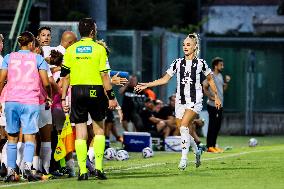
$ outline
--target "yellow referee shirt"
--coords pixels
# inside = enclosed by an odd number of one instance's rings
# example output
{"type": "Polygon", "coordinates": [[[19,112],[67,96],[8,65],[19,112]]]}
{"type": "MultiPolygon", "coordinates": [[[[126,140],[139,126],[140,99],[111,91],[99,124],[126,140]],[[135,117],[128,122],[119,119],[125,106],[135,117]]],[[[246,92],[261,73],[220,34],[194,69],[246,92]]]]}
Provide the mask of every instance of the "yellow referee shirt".
{"type": "Polygon", "coordinates": [[[84,38],[79,41],[75,43],[67,49],[64,55],[64,63],[61,68],[65,69],[70,70],[70,86],[79,85],[103,85],[101,77],[101,72],[106,72],[110,70],[107,64],[107,56],[106,51],[104,47],[98,44],[90,38],[84,38]]]}

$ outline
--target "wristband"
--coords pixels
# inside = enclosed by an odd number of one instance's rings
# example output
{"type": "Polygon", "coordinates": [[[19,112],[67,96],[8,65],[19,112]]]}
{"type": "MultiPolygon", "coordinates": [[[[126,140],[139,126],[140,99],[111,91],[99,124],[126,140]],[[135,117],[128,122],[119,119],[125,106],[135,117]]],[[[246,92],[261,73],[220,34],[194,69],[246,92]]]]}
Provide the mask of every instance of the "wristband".
{"type": "Polygon", "coordinates": [[[107,90],[106,92],[109,99],[110,100],[116,99],[115,98],[115,94],[112,88],[111,90],[107,90]]]}
{"type": "Polygon", "coordinates": [[[62,98],[61,101],[66,101],[66,99],[64,98],[62,98]]]}

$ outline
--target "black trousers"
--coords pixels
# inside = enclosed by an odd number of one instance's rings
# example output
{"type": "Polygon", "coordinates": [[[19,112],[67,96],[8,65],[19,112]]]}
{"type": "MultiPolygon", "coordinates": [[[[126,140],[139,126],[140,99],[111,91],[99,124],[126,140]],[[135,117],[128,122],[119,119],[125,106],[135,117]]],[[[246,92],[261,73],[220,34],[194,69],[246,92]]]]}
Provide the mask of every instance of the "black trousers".
{"type": "Polygon", "coordinates": [[[209,114],[209,121],[207,137],[207,147],[215,147],[216,145],[217,137],[221,127],[221,125],[223,114],[223,108],[220,108],[219,110],[212,106],[208,105],[207,106],[207,110],[209,114]]]}

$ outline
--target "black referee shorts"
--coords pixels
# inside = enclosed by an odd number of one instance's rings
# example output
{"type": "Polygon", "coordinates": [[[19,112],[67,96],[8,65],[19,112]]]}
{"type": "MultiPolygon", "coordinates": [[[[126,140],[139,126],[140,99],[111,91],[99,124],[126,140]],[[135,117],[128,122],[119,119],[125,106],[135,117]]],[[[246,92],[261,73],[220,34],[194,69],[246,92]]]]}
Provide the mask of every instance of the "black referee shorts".
{"type": "Polygon", "coordinates": [[[82,123],[87,122],[88,118],[88,113],[90,113],[91,118],[95,121],[101,121],[105,118],[108,105],[108,99],[105,94],[103,86],[99,85],[76,85],[71,87],[71,113],[70,118],[71,122],[75,123],[82,123]]]}

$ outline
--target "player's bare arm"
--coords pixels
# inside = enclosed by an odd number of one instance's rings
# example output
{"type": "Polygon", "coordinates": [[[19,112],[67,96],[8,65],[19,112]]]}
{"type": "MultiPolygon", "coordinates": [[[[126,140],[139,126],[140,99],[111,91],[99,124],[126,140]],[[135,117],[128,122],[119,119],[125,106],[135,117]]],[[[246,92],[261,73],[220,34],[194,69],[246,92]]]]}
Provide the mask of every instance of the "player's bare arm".
{"type": "Polygon", "coordinates": [[[210,100],[214,101],[215,99],[214,95],[211,94],[209,90],[209,85],[207,81],[203,82],[203,89],[204,93],[210,100]]]}
{"type": "Polygon", "coordinates": [[[140,83],[135,87],[135,91],[138,92],[140,92],[147,88],[152,87],[158,86],[161,85],[167,84],[168,82],[171,78],[172,77],[168,74],[166,74],[161,78],[156,80],[148,83],[140,83]]]}
{"type": "Polygon", "coordinates": [[[219,109],[221,108],[221,102],[218,96],[217,88],[216,87],[212,74],[209,74],[207,77],[207,79],[208,83],[212,90],[214,94],[215,104],[216,108],[219,109]]]}
{"type": "Polygon", "coordinates": [[[42,82],[43,83],[43,87],[44,87],[47,93],[49,98],[51,98],[52,92],[51,86],[49,80],[46,70],[39,70],[39,74],[42,82]]]}

